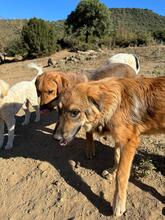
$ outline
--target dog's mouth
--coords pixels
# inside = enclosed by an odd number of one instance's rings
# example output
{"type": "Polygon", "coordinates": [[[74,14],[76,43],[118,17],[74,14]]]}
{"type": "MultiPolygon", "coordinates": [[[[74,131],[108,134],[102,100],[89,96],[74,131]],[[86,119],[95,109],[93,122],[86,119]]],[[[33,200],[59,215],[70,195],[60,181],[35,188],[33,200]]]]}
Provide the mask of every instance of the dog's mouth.
{"type": "Polygon", "coordinates": [[[78,133],[81,128],[81,126],[79,126],[76,130],[73,135],[68,137],[69,138],[63,138],[59,141],[60,145],[61,146],[65,146],[69,144],[75,137],[77,133],[78,133]]]}
{"type": "Polygon", "coordinates": [[[47,109],[42,109],[42,111],[40,108],[40,114],[42,115],[46,115],[51,111],[47,109]]]}
{"type": "Polygon", "coordinates": [[[68,140],[64,138],[62,139],[61,139],[59,143],[60,143],[60,146],[64,146],[68,145],[71,141],[72,140],[74,139],[72,139],[68,140]]]}

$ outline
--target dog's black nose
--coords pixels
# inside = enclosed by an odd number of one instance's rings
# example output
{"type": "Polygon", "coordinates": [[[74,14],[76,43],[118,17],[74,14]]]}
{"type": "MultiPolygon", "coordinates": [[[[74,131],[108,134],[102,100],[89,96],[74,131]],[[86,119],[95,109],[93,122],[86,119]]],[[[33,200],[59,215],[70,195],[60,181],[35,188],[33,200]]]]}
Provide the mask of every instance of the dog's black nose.
{"type": "Polygon", "coordinates": [[[59,124],[58,120],[53,131],[53,137],[54,139],[59,141],[63,138],[58,129],[59,125],[59,124]]]}
{"type": "Polygon", "coordinates": [[[62,138],[62,136],[58,133],[53,133],[53,138],[58,141],[60,141],[62,138]]]}

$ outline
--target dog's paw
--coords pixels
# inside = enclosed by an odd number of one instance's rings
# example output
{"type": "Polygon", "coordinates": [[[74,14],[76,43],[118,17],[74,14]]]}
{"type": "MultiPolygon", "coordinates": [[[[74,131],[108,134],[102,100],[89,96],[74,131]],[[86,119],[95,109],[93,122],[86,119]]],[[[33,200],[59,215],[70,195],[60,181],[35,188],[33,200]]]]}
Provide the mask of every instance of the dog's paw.
{"type": "Polygon", "coordinates": [[[40,118],[38,119],[39,118],[35,119],[35,122],[39,122],[40,120],[40,118]]]}
{"type": "Polygon", "coordinates": [[[23,123],[22,121],[22,126],[28,125],[30,123],[28,121],[24,121],[23,123]]]}
{"type": "Polygon", "coordinates": [[[5,146],[5,150],[9,150],[12,149],[13,145],[12,144],[8,144],[5,146]]]}
{"type": "Polygon", "coordinates": [[[116,217],[120,217],[121,216],[126,212],[125,201],[123,201],[117,197],[114,202],[113,207],[113,215],[116,217]]]}
{"type": "Polygon", "coordinates": [[[102,177],[111,181],[114,179],[116,173],[114,168],[109,169],[105,170],[102,172],[102,177]]]}
{"type": "Polygon", "coordinates": [[[90,150],[86,151],[86,155],[87,159],[93,159],[91,158],[95,157],[95,150],[93,151],[88,151],[90,150]]]}

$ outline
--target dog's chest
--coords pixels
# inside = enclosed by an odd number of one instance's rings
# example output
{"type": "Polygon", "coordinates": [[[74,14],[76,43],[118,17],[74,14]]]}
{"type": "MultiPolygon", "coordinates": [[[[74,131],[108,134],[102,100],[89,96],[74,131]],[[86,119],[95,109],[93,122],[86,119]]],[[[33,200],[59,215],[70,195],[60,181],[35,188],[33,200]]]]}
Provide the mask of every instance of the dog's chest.
{"type": "Polygon", "coordinates": [[[95,132],[99,134],[101,136],[105,136],[110,134],[111,132],[111,127],[106,125],[102,126],[104,125],[100,125],[96,127],[98,128],[95,129],[95,132]]]}

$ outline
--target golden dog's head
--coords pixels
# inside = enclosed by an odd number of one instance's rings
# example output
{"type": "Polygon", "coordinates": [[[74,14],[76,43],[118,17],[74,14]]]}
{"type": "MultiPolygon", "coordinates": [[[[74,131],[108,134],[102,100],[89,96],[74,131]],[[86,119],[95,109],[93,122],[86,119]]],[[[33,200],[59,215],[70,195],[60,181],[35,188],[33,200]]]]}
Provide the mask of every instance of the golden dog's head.
{"type": "Polygon", "coordinates": [[[63,88],[67,86],[67,81],[64,76],[60,73],[56,72],[44,72],[44,73],[37,77],[36,81],[35,83],[38,95],[39,96],[41,100],[40,101],[41,106],[47,105],[48,109],[51,105],[52,102],[52,107],[54,105],[55,105],[53,102],[58,98],[63,89],[63,88]]]}
{"type": "Polygon", "coordinates": [[[58,107],[59,111],[59,118],[56,126],[54,132],[53,137],[58,140],[60,140],[60,145],[65,145],[73,139],[80,129],[82,127],[84,127],[86,131],[90,131],[97,128],[100,125],[102,125],[104,119],[105,114],[113,114],[113,108],[117,108],[116,107],[113,101],[114,97],[110,91],[108,92],[103,82],[95,82],[83,83],[79,84],[71,90],[67,90],[62,96],[58,107]],[[112,111],[108,109],[111,103],[112,111]]]}

